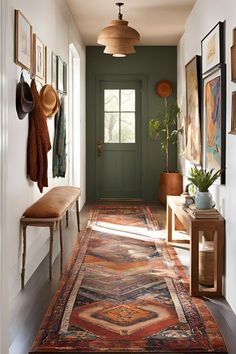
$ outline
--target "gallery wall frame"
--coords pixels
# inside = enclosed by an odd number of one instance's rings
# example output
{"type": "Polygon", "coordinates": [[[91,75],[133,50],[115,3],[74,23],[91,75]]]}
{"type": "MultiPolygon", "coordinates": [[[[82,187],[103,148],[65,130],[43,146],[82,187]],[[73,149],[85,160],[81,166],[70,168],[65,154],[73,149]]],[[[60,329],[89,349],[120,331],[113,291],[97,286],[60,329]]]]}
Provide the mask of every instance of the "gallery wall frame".
{"type": "Polygon", "coordinates": [[[47,68],[46,64],[47,60],[47,48],[35,33],[33,33],[33,74],[35,75],[36,79],[38,79],[43,82],[46,82],[46,74],[47,68]]]}
{"type": "Polygon", "coordinates": [[[186,117],[185,121],[186,137],[186,159],[190,160],[192,163],[200,165],[202,161],[201,134],[201,78],[201,57],[197,55],[190,60],[185,66],[186,84],[186,117]]]}
{"type": "Polygon", "coordinates": [[[215,27],[213,27],[209,33],[202,39],[201,44],[202,66],[202,74],[207,74],[211,70],[224,63],[224,54],[225,56],[224,49],[225,44],[224,37],[224,22],[218,22],[215,27]]]}
{"type": "Polygon", "coordinates": [[[53,52],[51,52],[51,85],[55,88],[53,89],[57,89],[57,55],[53,52]]]}
{"type": "Polygon", "coordinates": [[[14,49],[15,51],[14,60],[16,64],[30,72],[32,71],[32,26],[28,20],[23,14],[20,10],[15,10],[15,42],[14,49]]]}
{"type": "Polygon", "coordinates": [[[233,92],[232,93],[232,101],[231,118],[231,129],[229,133],[230,134],[236,135],[236,91],[235,91],[233,92]]]}
{"type": "Polygon", "coordinates": [[[231,81],[236,83],[236,26],[233,30],[233,45],[231,47],[231,81]]]}
{"type": "Polygon", "coordinates": [[[64,93],[63,82],[64,84],[63,77],[63,63],[64,63],[60,56],[57,56],[57,91],[61,93],[64,93]]]}
{"type": "Polygon", "coordinates": [[[226,125],[226,68],[225,64],[222,64],[213,70],[203,78],[203,129],[203,167],[208,170],[213,168],[217,170],[222,169],[223,171],[219,179],[218,184],[225,184],[225,147],[226,125]]]}
{"type": "Polygon", "coordinates": [[[66,62],[62,60],[60,56],[56,56],[57,60],[57,85],[56,87],[57,91],[63,94],[67,94],[67,64],[66,62]]]}
{"type": "Polygon", "coordinates": [[[63,62],[63,93],[66,94],[67,94],[67,63],[65,62],[63,62]]]}

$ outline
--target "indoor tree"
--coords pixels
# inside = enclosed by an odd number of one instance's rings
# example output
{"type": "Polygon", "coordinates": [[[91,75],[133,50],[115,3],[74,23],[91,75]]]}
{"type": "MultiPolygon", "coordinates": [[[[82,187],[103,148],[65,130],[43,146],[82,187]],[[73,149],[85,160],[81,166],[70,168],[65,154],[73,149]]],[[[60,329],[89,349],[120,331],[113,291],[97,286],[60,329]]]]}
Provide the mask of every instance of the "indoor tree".
{"type": "Polygon", "coordinates": [[[158,112],[157,116],[158,117],[149,121],[148,131],[150,138],[156,141],[160,139],[160,144],[163,152],[165,153],[166,161],[166,172],[170,172],[169,163],[169,154],[170,144],[177,144],[178,134],[183,134],[183,127],[177,128],[177,124],[180,113],[180,109],[177,102],[172,103],[174,104],[168,105],[167,97],[164,97],[164,107],[162,111],[158,112]]]}

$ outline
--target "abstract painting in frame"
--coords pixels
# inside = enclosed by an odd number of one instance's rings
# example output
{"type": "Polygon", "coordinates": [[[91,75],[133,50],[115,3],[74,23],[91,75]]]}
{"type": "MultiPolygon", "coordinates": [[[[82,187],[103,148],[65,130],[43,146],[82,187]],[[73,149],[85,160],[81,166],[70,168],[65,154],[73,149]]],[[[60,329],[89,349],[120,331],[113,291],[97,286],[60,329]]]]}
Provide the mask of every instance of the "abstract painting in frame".
{"type": "Polygon", "coordinates": [[[36,78],[37,78],[44,82],[46,81],[46,48],[45,46],[35,33],[33,35],[33,57],[34,71],[33,71],[36,78]]]}
{"type": "Polygon", "coordinates": [[[201,140],[200,117],[200,86],[199,82],[200,68],[200,56],[196,56],[185,66],[186,80],[186,159],[190,160],[193,164],[201,164],[201,140]]]}
{"type": "Polygon", "coordinates": [[[19,10],[15,10],[15,63],[21,67],[29,71],[31,71],[32,67],[32,27],[31,25],[25,16],[19,10]]]}
{"type": "MultiPolygon", "coordinates": [[[[213,168],[214,170],[225,169],[225,140],[226,118],[226,109],[225,103],[226,99],[225,80],[225,65],[221,65],[221,67],[217,68],[204,77],[203,82],[203,117],[204,121],[203,144],[203,148],[204,152],[203,157],[203,165],[205,169],[209,170],[213,168]]],[[[224,170],[219,181],[221,184],[225,184],[225,174],[224,170]]]]}
{"type": "Polygon", "coordinates": [[[217,66],[222,63],[224,63],[224,22],[220,22],[202,39],[201,43],[202,63],[202,73],[205,74],[217,66]]]}

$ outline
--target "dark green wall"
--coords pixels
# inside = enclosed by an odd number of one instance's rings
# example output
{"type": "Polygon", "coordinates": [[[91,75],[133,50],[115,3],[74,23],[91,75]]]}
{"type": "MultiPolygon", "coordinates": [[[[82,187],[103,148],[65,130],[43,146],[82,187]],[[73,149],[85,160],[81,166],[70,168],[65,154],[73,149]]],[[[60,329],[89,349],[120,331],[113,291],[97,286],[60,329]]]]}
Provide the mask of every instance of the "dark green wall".
{"type": "MultiPolygon", "coordinates": [[[[86,83],[87,101],[86,105],[87,143],[87,201],[95,201],[95,177],[96,137],[96,83],[101,78],[111,76],[119,80],[119,76],[142,79],[143,85],[142,91],[143,97],[142,135],[143,159],[143,199],[146,201],[156,201],[157,197],[159,182],[159,172],[165,169],[165,161],[163,153],[161,152],[159,142],[153,142],[148,138],[147,129],[149,119],[156,117],[156,113],[163,107],[163,99],[156,95],[155,90],[155,85],[157,81],[164,79],[170,80],[174,85],[175,91],[171,99],[176,100],[177,56],[177,50],[175,46],[137,46],[135,54],[122,58],[114,58],[109,55],[103,54],[103,47],[86,47],[86,83]]],[[[171,147],[170,166],[172,170],[176,170],[176,147],[171,147]]]]}

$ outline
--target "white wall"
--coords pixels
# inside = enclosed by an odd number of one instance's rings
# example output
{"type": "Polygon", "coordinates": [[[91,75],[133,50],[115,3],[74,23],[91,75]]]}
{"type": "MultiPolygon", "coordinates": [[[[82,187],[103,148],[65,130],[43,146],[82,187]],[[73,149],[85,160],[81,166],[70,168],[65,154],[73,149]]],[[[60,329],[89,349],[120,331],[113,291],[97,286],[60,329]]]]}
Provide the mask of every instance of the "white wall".
{"type": "Polygon", "coordinates": [[[6,8],[7,0],[0,0],[0,45],[1,49],[0,54],[0,122],[0,164],[1,168],[0,179],[0,251],[0,353],[7,353],[9,344],[8,341],[8,326],[9,322],[8,309],[8,291],[7,262],[6,251],[7,247],[6,228],[6,212],[5,208],[6,192],[6,176],[3,172],[6,168],[7,131],[6,127],[7,117],[7,105],[6,82],[6,64],[7,60],[6,55],[6,38],[5,34],[6,26],[6,8]]]}
{"type": "MultiPolygon", "coordinates": [[[[9,270],[8,275],[9,283],[10,303],[20,290],[21,252],[21,246],[19,228],[19,221],[23,211],[37,199],[41,196],[36,184],[26,179],[26,153],[28,129],[28,116],[23,120],[19,120],[16,114],[15,107],[15,88],[20,75],[20,68],[14,64],[14,9],[20,9],[33,26],[33,30],[48,48],[48,56],[47,63],[48,70],[47,77],[50,84],[51,55],[51,51],[61,56],[63,60],[69,63],[69,43],[73,43],[80,55],[81,69],[81,105],[80,112],[82,123],[82,137],[81,154],[85,157],[85,143],[84,139],[85,133],[85,48],[77,29],[73,22],[66,0],[8,0],[7,46],[7,53],[8,63],[7,70],[8,100],[9,104],[8,111],[8,123],[7,128],[8,132],[7,169],[6,206],[6,216],[7,226],[6,235],[9,245],[7,252],[9,264],[9,270]]],[[[29,227],[27,230],[27,249],[26,272],[26,282],[47,254],[49,245],[48,238],[49,231],[44,228],[33,228],[29,227]]],[[[50,188],[56,185],[68,185],[68,175],[64,178],[52,179],[52,149],[48,155],[48,165],[49,187],[50,188]]],[[[80,202],[81,208],[85,201],[85,163],[83,159],[81,178],[81,184],[82,196],[80,202]]],[[[52,145],[53,142],[54,126],[54,119],[48,119],[48,126],[52,145]]],[[[30,81],[29,76],[25,71],[25,78],[30,81]]],[[[57,245],[55,245],[54,258],[57,251],[57,245]]],[[[44,193],[49,189],[45,188],[44,193]]]]}
{"type": "MultiPolygon", "coordinates": [[[[231,119],[231,92],[236,90],[236,85],[231,82],[231,69],[230,48],[232,44],[232,31],[236,24],[236,7],[235,0],[198,0],[195,5],[186,23],[184,34],[178,45],[178,98],[183,109],[183,117],[185,113],[185,78],[184,65],[190,61],[196,55],[201,55],[201,39],[220,21],[226,21],[225,32],[225,49],[227,69],[227,102],[226,125],[226,132],[230,131],[231,119]]],[[[236,219],[235,215],[236,205],[236,185],[235,181],[236,169],[236,160],[235,156],[236,142],[236,137],[226,133],[226,182],[225,186],[216,186],[212,191],[218,207],[226,219],[226,266],[225,289],[225,295],[232,308],[236,313],[236,284],[235,280],[236,274],[236,239],[235,235],[236,225],[236,219]]],[[[182,160],[178,163],[184,173],[189,171],[189,164],[182,160]]]]}

